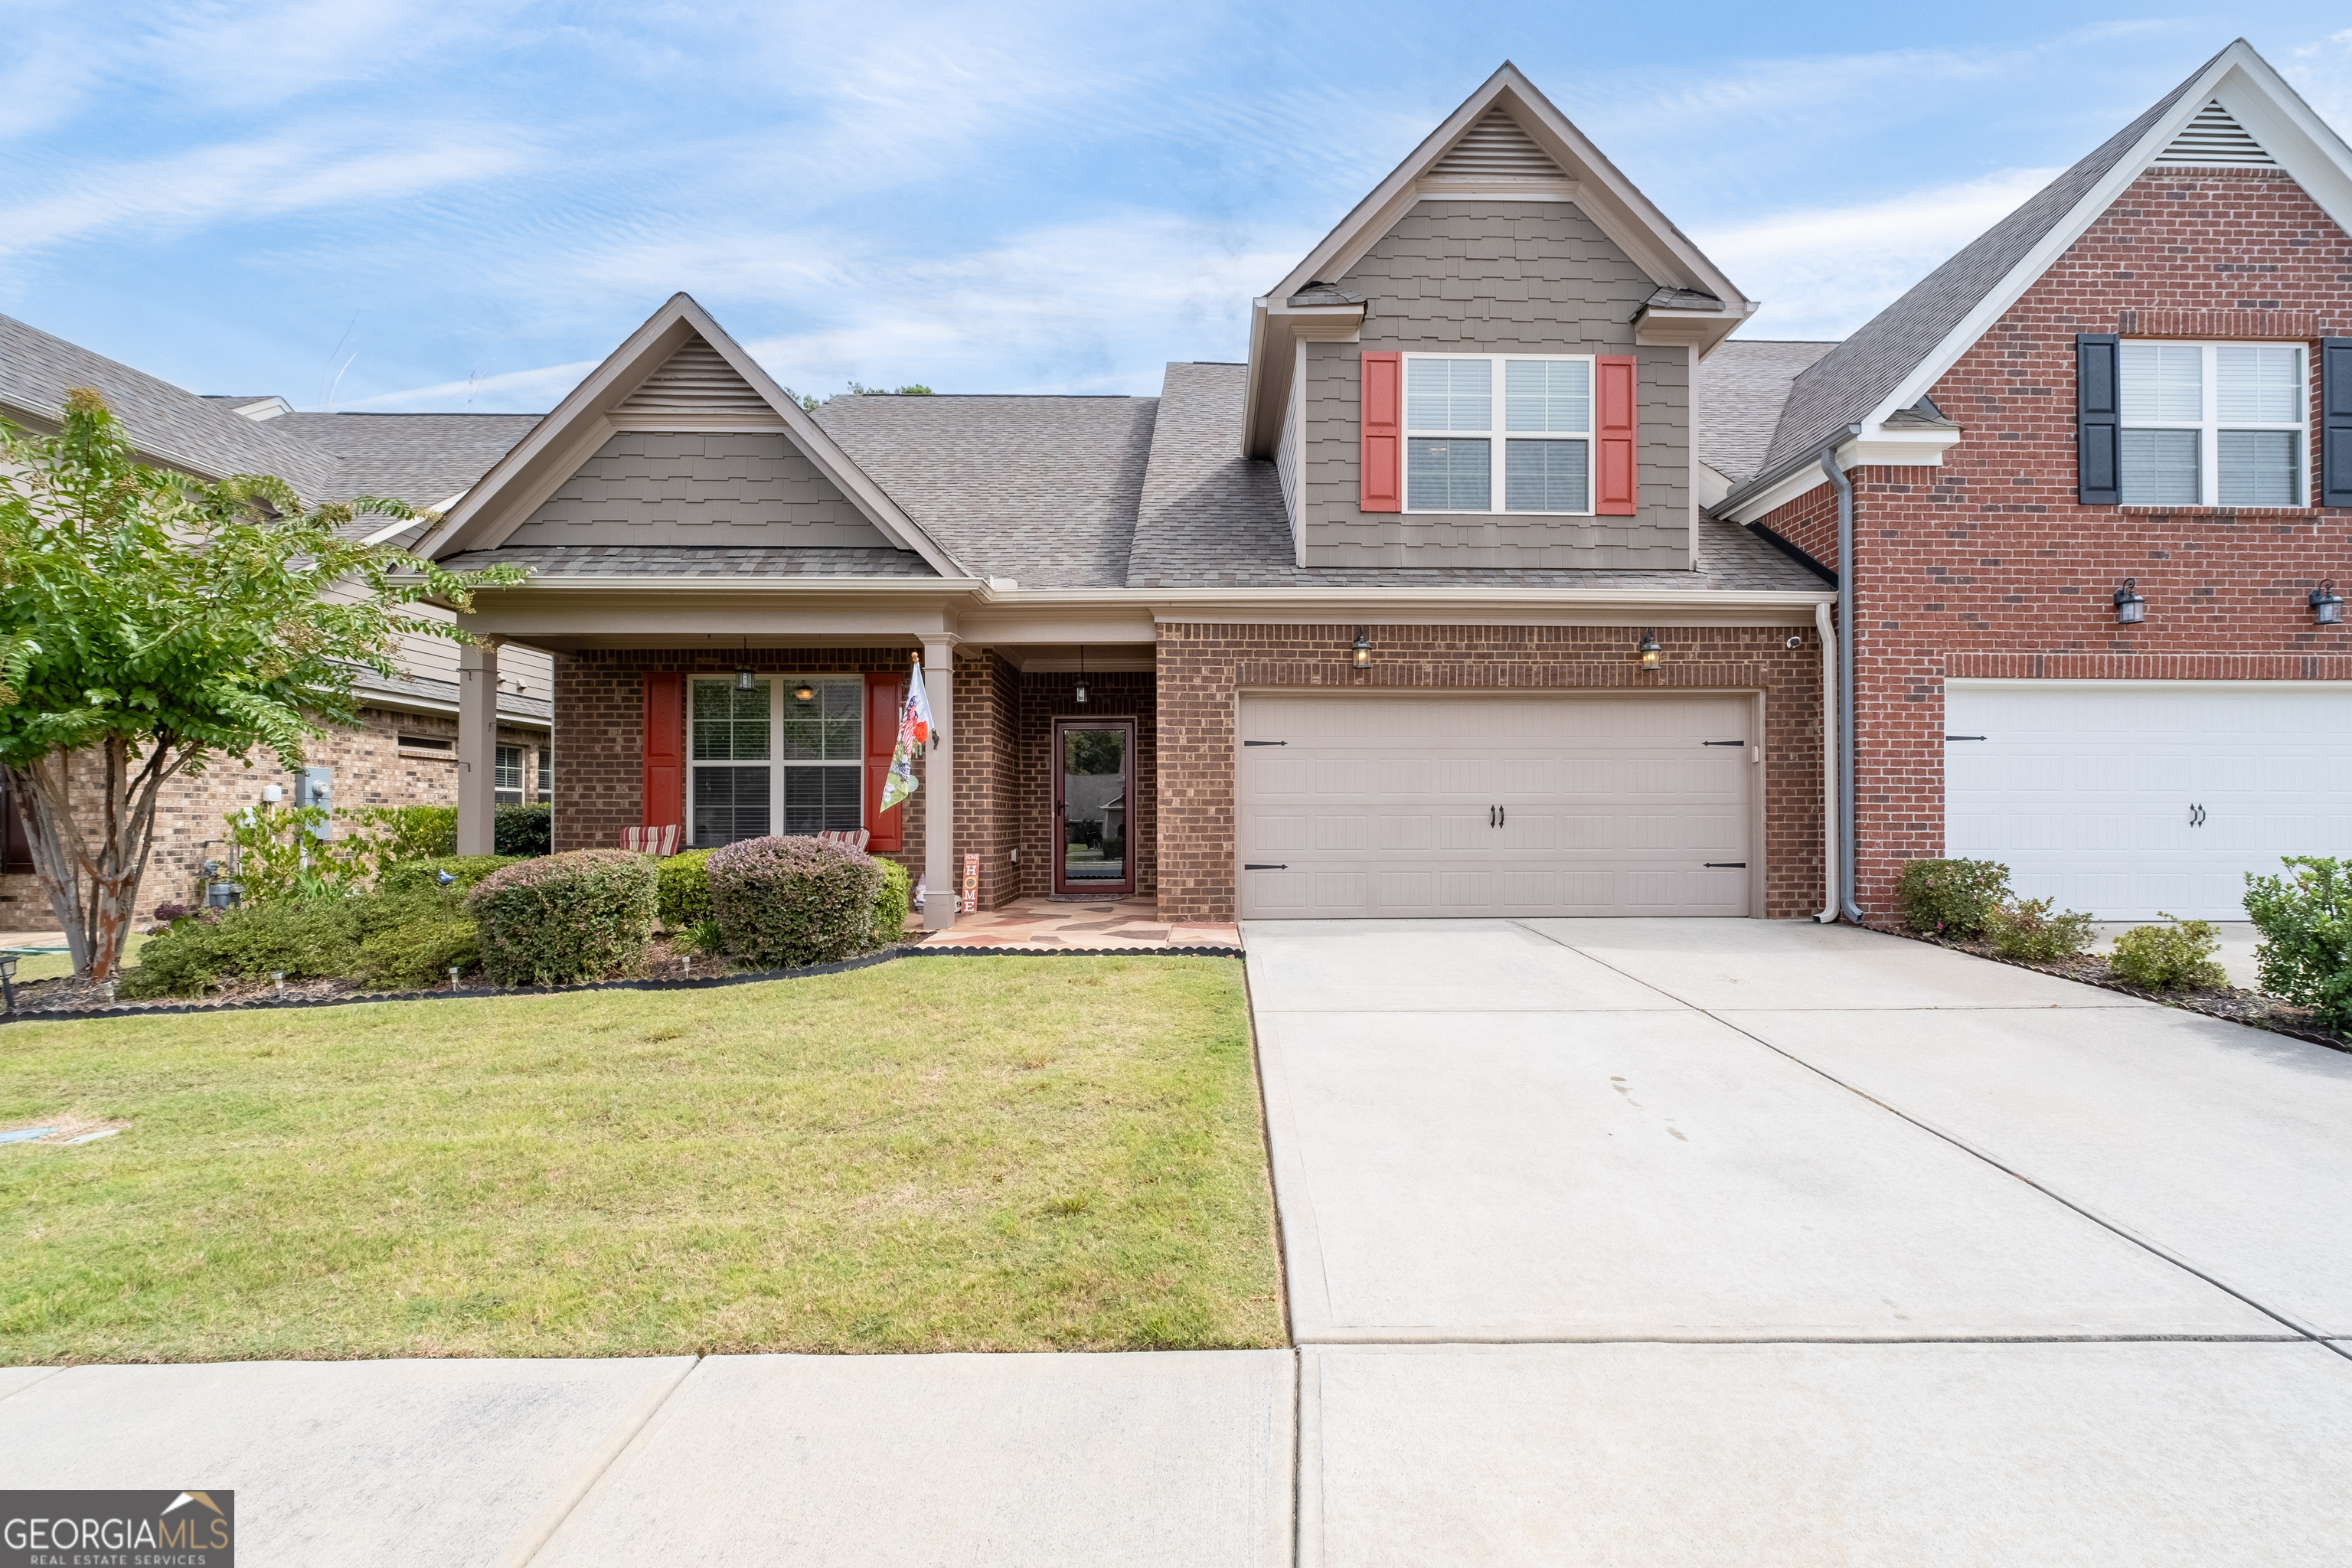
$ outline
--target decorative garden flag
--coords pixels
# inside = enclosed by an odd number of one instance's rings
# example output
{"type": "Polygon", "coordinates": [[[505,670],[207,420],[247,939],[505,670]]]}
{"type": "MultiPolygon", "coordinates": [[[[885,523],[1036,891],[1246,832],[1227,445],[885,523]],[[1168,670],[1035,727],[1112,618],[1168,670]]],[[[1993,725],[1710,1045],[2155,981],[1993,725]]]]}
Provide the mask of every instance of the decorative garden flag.
{"type": "Polygon", "coordinates": [[[880,809],[887,812],[913,795],[919,784],[912,773],[913,763],[928,742],[932,721],[919,656],[911,669],[908,697],[901,714],[894,752],[881,796],[880,809]]]}

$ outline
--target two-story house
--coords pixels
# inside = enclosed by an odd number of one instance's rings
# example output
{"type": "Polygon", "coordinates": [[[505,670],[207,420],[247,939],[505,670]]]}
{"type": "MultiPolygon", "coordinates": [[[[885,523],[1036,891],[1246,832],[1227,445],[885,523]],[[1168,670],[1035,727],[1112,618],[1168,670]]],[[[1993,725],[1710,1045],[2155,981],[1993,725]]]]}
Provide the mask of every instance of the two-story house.
{"type": "MultiPolygon", "coordinates": [[[[611,845],[625,826],[680,824],[689,844],[862,826],[946,893],[971,880],[982,909],[1018,896],[1152,894],[1164,919],[1622,914],[1802,916],[1822,903],[1824,582],[1797,552],[1703,510],[1693,405],[1699,368],[1755,306],[1517,70],[1506,65],[1253,307],[1247,363],[1171,364],[1158,397],[929,396],[839,398],[807,414],[689,298],[674,297],[460,500],[424,548],[452,567],[525,563],[529,584],[482,596],[467,624],[480,635],[555,653],[557,847],[611,845]],[[890,814],[877,809],[905,677],[918,654],[940,731],[917,796],[890,814]]],[[[467,680],[494,683],[501,653],[468,649],[467,680]]],[[[487,805],[466,797],[463,832],[480,838],[487,805]]],[[[931,898],[929,923],[951,923],[954,899],[931,898]]]]}

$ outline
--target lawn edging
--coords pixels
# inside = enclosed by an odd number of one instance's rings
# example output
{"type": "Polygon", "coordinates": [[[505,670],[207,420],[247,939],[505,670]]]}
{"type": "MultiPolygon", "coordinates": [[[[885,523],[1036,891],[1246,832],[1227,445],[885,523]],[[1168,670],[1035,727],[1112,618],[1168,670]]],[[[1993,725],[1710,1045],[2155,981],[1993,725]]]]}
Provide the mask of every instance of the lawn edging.
{"type": "MultiPolygon", "coordinates": [[[[2273,1033],[2352,1055],[2352,1040],[2307,1026],[2301,1026],[2266,1013],[2250,1016],[2212,1005],[2200,1005],[2199,992],[2160,992],[2137,986],[2107,975],[2084,975],[2052,963],[2005,956],[1988,948],[1918,932],[1898,925],[1863,924],[1859,928],[2033,972],[2210,1017],[2273,1033]]],[[[2229,987],[2233,995],[2253,996],[2263,994],[2229,987]]]]}
{"type": "Polygon", "coordinates": [[[292,1010],[392,1002],[492,1000],[553,995],[589,991],[691,991],[841,973],[915,957],[1242,957],[1240,949],[1205,946],[1124,949],[1012,950],[991,947],[941,947],[898,946],[857,957],[820,964],[693,979],[620,979],[561,985],[384,992],[353,992],[321,997],[268,996],[221,1001],[124,1002],[100,1007],[0,1013],[0,1025],[136,1016],[199,1015],[269,1010],[292,1010]]]}

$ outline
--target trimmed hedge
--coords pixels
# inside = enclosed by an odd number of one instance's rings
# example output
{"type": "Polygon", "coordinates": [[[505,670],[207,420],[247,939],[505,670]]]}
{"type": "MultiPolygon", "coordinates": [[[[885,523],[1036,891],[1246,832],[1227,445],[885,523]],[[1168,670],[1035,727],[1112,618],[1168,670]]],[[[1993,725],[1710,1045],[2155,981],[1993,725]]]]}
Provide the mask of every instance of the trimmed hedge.
{"type": "Polygon", "coordinates": [[[896,861],[877,857],[874,863],[881,869],[882,880],[875,897],[873,942],[876,947],[888,946],[901,940],[911,900],[911,878],[904,866],[896,861]]]}
{"type": "Polygon", "coordinates": [[[407,988],[446,980],[447,967],[474,968],[475,927],[453,892],[426,888],[345,897],[273,900],[183,913],[141,948],[139,963],[125,975],[120,993],[127,998],[202,994],[224,980],[261,980],[281,973],[289,981],[355,975],[370,984],[407,988]]]}
{"type": "Polygon", "coordinates": [[[2045,962],[2077,955],[2089,944],[2092,916],[2070,910],[2053,913],[2053,899],[2019,900],[2014,906],[1997,906],[1985,914],[1980,927],[1983,939],[2005,958],[2045,962]]]}
{"type": "Polygon", "coordinates": [[[2128,982],[2153,990],[2218,988],[2229,983],[2226,973],[2214,958],[2218,951],[2218,928],[2203,920],[2182,921],[2166,914],[2168,925],[2146,924],[2130,929],[2118,937],[2109,961],[2115,973],[2128,982]]]}
{"type": "Polygon", "coordinates": [[[877,898],[885,878],[877,863],[858,850],[811,837],[771,837],[736,842],[712,851],[705,866],[716,921],[728,952],[762,968],[789,967],[837,961],[874,948],[877,898]]]}
{"type": "Polygon", "coordinates": [[[476,919],[484,974],[497,984],[566,984],[643,973],[657,903],[655,863],[646,856],[618,849],[584,849],[519,862],[494,872],[474,887],[465,905],[476,919]]]}
{"type": "Polygon", "coordinates": [[[438,889],[437,873],[446,870],[457,879],[453,887],[462,892],[496,870],[519,862],[520,858],[507,856],[446,857],[402,862],[385,868],[378,878],[377,890],[384,894],[438,889]]]}
{"type": "Polygon", "coordinates": [[[709,849],[690,849],[657,861],[659,919],[665,927],[676,931],[713,920],[710,893],[705,866],[712,852],[709,849]]]}
{"type": "Polygon", "coordinates": [[[551,851],[551,806],[543,803],[497,806],[494,811],[494,849],[499,856],[520,858],[545,857],[551,851]]]}
{"type": "Polygon", "coordinates": [[[1957,938],[1974,938],[1984,931],[1989,915],[2010,901],[2009,868],[1995,862],[1971,859],[1933,858],[1905,861],[1900,875],[1898,900],[1906,923],[1916,931],[1957,938]]]}

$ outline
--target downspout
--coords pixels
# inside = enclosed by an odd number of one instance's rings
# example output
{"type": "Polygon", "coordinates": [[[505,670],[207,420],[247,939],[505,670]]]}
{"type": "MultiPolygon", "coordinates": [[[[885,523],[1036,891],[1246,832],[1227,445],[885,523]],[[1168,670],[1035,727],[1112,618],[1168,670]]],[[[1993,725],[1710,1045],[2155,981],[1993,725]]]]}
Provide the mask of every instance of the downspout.
{"type": "Polygon", "coordinates": [[[1822,650],[1822,706],[1823,743],[1822,773],[1824,835],[1823,908],[1812,917],[1816,923],[1832,923],[1838,919],[1841,859],[1838,851],[1839,728],[1836,712],[1838,638],[1831,605],[1823,603],[1815,605],[1815,626],[1822,650]]]}
{"type": "Polygon", "coordinates": [[[1822,467],[1835,489],[1837,503],[1838,624],[1840,634],[1837,650],[1837,727],[1838,774],[1836,816],[1838,904],[1847,921],[1864,923],[1854,896],[1855,770],[1853,734],[1853,668],[1856,639],[1853,612],[1855,565],[1853,551],[1853,496],[1851,484],[1837,460],[1835,441],[1822,453],[1822,467]]]}

